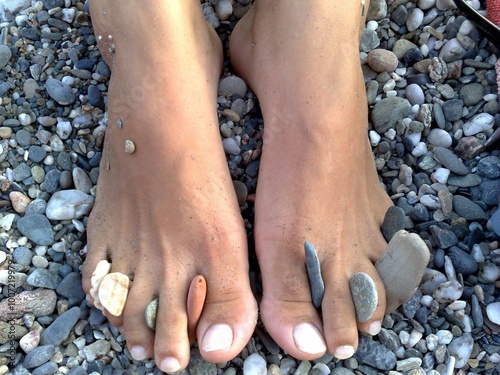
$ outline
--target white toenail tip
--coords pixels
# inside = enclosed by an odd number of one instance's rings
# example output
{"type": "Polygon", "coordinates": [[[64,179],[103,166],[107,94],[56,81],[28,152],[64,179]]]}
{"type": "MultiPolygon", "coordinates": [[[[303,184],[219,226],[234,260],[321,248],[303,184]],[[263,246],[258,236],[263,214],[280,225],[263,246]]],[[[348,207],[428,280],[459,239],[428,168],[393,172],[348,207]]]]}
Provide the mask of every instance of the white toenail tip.
{"type": "Polygon", "coordinates": [[[344,345],[346,346],[341,346],[336,349],[334,355],[336,358],[342,360],[342,359],[346,359],[352,357],[355,352],[354,348],[352,346],[344,345]]]}
{"type": "Polygon", "coordinates": [[[160,367],[163,372],[169,373],[173,373],[178,372],[181,368],[181,366],[179,362],[176,358],[172,357],[165,357],[161,362],[161,363],[160,367]]]}
{"type": "Polygon", "coordinates": [[[233,338],[233,333],[232,329],[229,325],[225,324],[215,324],[210,327],[206,332],[203,339],[202,343],[202,347],[204,351],[209,352],[220,350],[226,350],[230,348],[232,344],[233,338]]]}
{"type": "Polygon", "coordinates": [[[147,358],[147,352],[145,348],[141,346],[134,346],[130,349],[130,353],[133,358],[138,361],[141,361],[147,358]]]}
{"type": "Polygon", "coordinates": [[[323,338],[319,330],[313,325],[309,323],[299,323],[293,330],[293,337],[296,345],[299,350],[303,352],[313,354],[317,354],[322,353],[326,351],[326,346],[323,338]]]}
{"type": "Polygon", "coordinates": [[[368,333],[373,336],[377,335],[380,332],[381,328],[381,323],[380,321],[376,321],[372,323],[371,323],[368,328],[368,333]]]}

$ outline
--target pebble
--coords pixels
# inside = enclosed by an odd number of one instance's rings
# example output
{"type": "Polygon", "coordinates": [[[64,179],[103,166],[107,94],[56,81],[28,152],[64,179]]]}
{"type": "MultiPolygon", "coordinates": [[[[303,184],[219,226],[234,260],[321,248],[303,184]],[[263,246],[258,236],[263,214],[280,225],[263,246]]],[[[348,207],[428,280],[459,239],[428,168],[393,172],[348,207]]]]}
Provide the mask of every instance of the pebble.
{"type": "Polygon", "coordinates": [[[500,236],[500,210],[497,210],[492,216],[490,220],[491,226],[494,232],[499,236],[500,236]]]}
{"type": "Polygon", "coordinates": [[[81,191],[85,193],[86,194],[90,194],[91,188],[92,190],[93,185],[88,174],[81,168],[77,167],[73,169],[72,174],[72,179],[76,189],[81,191]]]}
{"type": "Polygon", "coordinates": [[[238,201],[239,206],[240,206],[244,205],[247,199],[248,194],[248,190],[247,186],[243,182],[235,180],[234,179],[233,184],[236,194],[238,201]]]}
{"type": "Polygon", "coordinates": [[[463,129],[464,135],[469,136],[475,135],[481,132],[487,131],[492,129],[495,122],[494,118],[491,114],[485,113],[481,113],[474,116],[469,121],[464,124],[463,129]]]}
{"type": "Polygon", "coordinates": [[[83,291],[81,274],[78,272],[71,272],[65,276],[59,284],[56,289],[57,294],[68,299],[69,300],[80,301],[85,298],[85,292],[83,291]]]}
{"type": "Polygon", "coordinates": [[[495,302],[489,304],[486,309],[486,312],[489,320],[495,324],[500,325],[500,302],[495,302]]]}
{"type": "Polygon", "coordinates": [[[19,342],[19,344],[22,350],[26,353],[28,353],[33,350],[38,346],[40,339],[40,333],[36,330],[32,330],[21,338],[19,342]]]}
{"type": "Polygon", "coordinates": [[[463,288],[461,284],[455,280],[450,280],[452,281],[447,281],[439,285],[432,295],[433,295],[434,299],[440,303],[450,303],[455,301],[461,297],[463,292],[463,288]]]}
{"type": "Polygon", "coordinates": [[[357,321],[362,322],[366,322],[371,319],[378,303],[378,293],[375,284],[369,275],[361,272],[355,274],[350,278],[349,283],[351,294],[355,307],[357,321]]]}
{"type": "Polygon", "coordinates": [[[233,155],[239,155],[241,151],[239,146],[236,141],[232,138],[224,138],[222,142],[223,148],[226,154],[233,155]]]}
{"type": "Polygon", "coordinates": [[[422,23],[424,17],[424,13],[422,9],[416,7],[409,10],[408,15],[406,22],[406,25],[409,32],[412,32],[419,28],[419,27],[422,23]]]}
{"type": "Polygon", "coordinates": [[[500,177],[500,158],[493,156],[489,156],[480,160],[477,165],[477,173],[484,178],[493,179],[500,177]]]}
{"type": "Polygon", "coordinates": [[[16,263],[23,266],[30,266],[33,255],[31,251],[28,248],[24,247],[17,247],[12,253],[12,260],[16,263]]]}
{"type": "Polygon", "coordinates": [[[54,236],[52,226],[47,218],[43,215],[34,213],[34,214],[25,216],[20,218],[17,222],[17,227],[20,232],[30,240],[39,245],[51,245],[54,241],[54,236]]]}
{"type": "Polygon", "coordinates": [[[488,262],[483,262],[485,263],[481,263],[479,267],[478,280],[483,283],[493,283],[499,279],[500,277],[500,270],[498,266],[496,264],[488,262]]]}
{"type": "Polygon", "coordinates": [[[58,372],[59,367],[57,363],[50,361],[38,367],[34,370],[33,369],[32,375],[52,375],[58,372]]]}
{"type": "Polygon", "coordinates": [[[453,198],[453,206],[456,213],[464,218],[468,220],[486,220],[487,216],[483,209],[477,204],[473,202],[469,199],[460,195],[455,195],[453,198]]]}
{"type": "Polygon", "coordinates": [[[448,149],[452,144],[452,138],[450,134],[446,131],[442,129],[438,129],[436,128],[430,131],[427,137],[427,141],[431,144],[435,146],[444,148],[448,149]]]}
{"type": "Polygon", "coordinates": [[[374,71],[379,73],[384,72],[393,72],[397,67],[398,63],[398,59],[394,53],[390,51],[383,49],[374,49],[368,52],[367,59],[367,63],[374,71]]]}
{"type": "Polygon", "coordinates": [[[68,337],[70,332],[79,319],[81,313],[80,308],[75,306],[64,313],[58,317],[42,332],[41,339],[41,345],[51,345],[58,346],[68,337]]]}
{"type": "Polygon", "coordinates": [[[20,214],[24,214],[25,213],[27,208],[31,201],[27,196],[20,192],[12,192],[9,194],[9,198],[15,211],[20,214]]]}
{"type": "Polygon", "coordinates": [[[465,106],[471,106],[475,105],[480,102],[483,98],[484,94],[484,89],[482,84],[478,83],[469,83],[471,84],[464,85],[461,89],[459,94],[459,98],[463,101],[465,106]]]}
{"type": "Polygon", "coordinates": [[[446,42],[442,47],[439,54],[439,58],[443,59],[447,63],[452,62],[464,58],[466,51],[462,46],[462,45],[457,38],[453,38],[446,42]]]}
{"type": "Polygon", "coordinates": [[[159,300],[160,299],[156,298],[150,302],[147,306],[145,310],[145,319],[146,323],[150,329],[155,330],[156,326],[156,319],[159,300]]]}
{"type": "Polygon", "coordinates": [[[105,340],[98,340],[87,346],[82,349],[82,351],[87,361],[92,362],[99,358],[103,357],[103,356],[107,355],[111,348],[110,342],[105,340]]]}
{"type": "Polygon", "coordinates": [[[405,95],[411,105],[419,104],[418,105],[424,104],[425,100],[425,95],[421,87],[417,84],[411,84],[406,87],[405,91],[405,95]]]}
{"type": "Polygon", "coordinates": [[[73,190],[56,191],[47,203],[46,214],[47,218],[51,220],[69,220],[81,218],[83,216],[88,214],[93,206],[94,202],[94,197],[84,193],[82,191],[73,189],[73,190]]]}
{"type": "Polygon", "coordinates": [[[360,335],[359,338],[358,348],[354,355],[354,357],[359,363],[371,366],[379,370],[386,371],[393,369],[396,365],[396,357],[394,353],[384,346],[366,336],[360,335]]]}
{"type": "Polygon", "coordinates": [[[448,346],[448,350],[451,356],[455,357],[456,360],[454,368],[462,368],[466,364],[469,359],[472,352],[474,342],[472,337],[470,333],[463,333],[463,335],[452,340],[448,346]]]}
{"type": "Polygon", "coordinates": [[[403,360],[397,361],[396,368],[397,371],[408,371],[419,368],[422,364],[422,360],[419,358],[409,358],[403,360]]]}
{"type": "Polygon", "coordinates": [[[444,102],[442,106],[444,116],[446,120],[451,122],[460,120],[462,116],[464,104],[462,100],[458,99],[452,99],[444,102]]]}
{"type": "Polygon", "coordinates": [[[262,356],[257,353],[253,353],[247,357],[244,361],[243,366],[243,375],[266,375],[267,369],[266,360],[262,356]]]}
{"type": "Polygon", "coordinates": [[[231,15],[233,12],[233,7],[230,1],[228,0],[218,0],[216,4],[215,5],[215,10],[220,20],[223,21],[227,20],[231,15]]]}
{"type": "Polygon", "coordinates": [[[49,361],[55,353],[55,345],[46,345],[40,346],[34,349],[27,354],[23,362],[23,366],[27,369],[30,369],[38,367],[49,361]]]}
{"type": "Polygon", "coordinates": [[[246,97],[247,90],[247,86],[245,82],[240,78],[236,76],[229,76],[224,78],[219,81],[218,90],[218,95],[227,96],[234,96],[236,95],[242,98],[246,97]]]}
{"type": "Polygon", "coordinates": [[[470,255],[464,251],[457,247],[453,246],[448,250],[447,255],[451,260],[456,272],[463,274],[464,276],[468,276],[477,272],[478,268],[477,261],[470,255]]]}
{"type": "Polygon", "coordinates": [[[75,100],[75,96],[70,87],[58,80],[53,78],[49,78],[45,83],[45,88],[49,96],[56,101],[59,105],[68,105],[72,104],[75,100]]]}
{"type": "Polygon", "coordinates": [[[451,151],[443,147],[435,147],[433,150],[434,157],[439,163],[443,165],[452,172],[459,175],[467,175],[469,172],[468,168],[464,165],[462,161],[451,151]]]}
{"type": "Polygon", "coordinates": [[[315,249],[311,243],[306,241],[304,244],[305,257],[306,263],[306,268],[309,280],[310,286],[313,305],[320,309],[324,293],[324,284],[321,273],[320,264],[317,254],[315,249]]]}
{"type": "Polygon", "coordinates": [[[396,97],[390,97],[382,100],[376,103],[371,113],[371,117],[376,131],[380,134],[387,132],[390,128],[395,128],[396,124],[411,113],[411,106],[407,99],[396,97]]]}
{"type": "Polygon", "coordinates": [[[29,275],[27,279],[27,283],[32,286],[50,289],[56,289],[61,281],[61,277],[58,275],[49,271],[49,270],[37,268],[29,275]]]}
{"type": "Polygon", "coordinates": [[[190,374],[203,375],[213,375],[218,373],[216,365],[213,363],[208,362],[202,358],[201,354],[200,354],[198,349],[193,347],[190,353],[190,360],[188,368],[190,374]]]}
{"type": "Polygon", "coordinates": [[[125,152],[125,153],[130,154],[134,153],[136,149],[135,143],[131,140],[125,140],[124,148],[125,152]]]}
{"type": "Polygon", "coordinates": [[[384,238],[388,243],[391,240],[395,233],[396,233],[400,230],[404,229],[405,220],[405,216],[404,211],[400,208],[396,206],[390,206],[385,215],[384,220],[381,227],[381,231],[384,238]]]}
{"type": "Polygon", "coordinates": [[[37,289],[31,291],[27,290],[15,295],[14,300],[9,302],[9,299],[3,299],[0,303],[0,320],[6,321],[23,317],[26,314],[32,314],[36,317],[49,315],[54,311],[56,304],[56,294],[53,290],[43,289],[37,289]],[[12,302],[14,303],[15,309],[13,310],[9,308],[12,302]]]}

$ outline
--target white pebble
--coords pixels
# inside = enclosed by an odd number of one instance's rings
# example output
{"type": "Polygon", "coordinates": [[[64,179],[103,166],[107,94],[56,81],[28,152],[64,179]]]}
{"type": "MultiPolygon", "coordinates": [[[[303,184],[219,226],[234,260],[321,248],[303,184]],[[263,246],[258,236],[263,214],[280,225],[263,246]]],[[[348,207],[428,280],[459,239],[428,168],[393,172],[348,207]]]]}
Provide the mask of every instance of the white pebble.
{"type": "Polygon", "coordinates": [[[483,254],[481,250],[481,248],[479,244],[474,244],[472,250],[471,249],[471,254],[475,260],[479,263],[481,263],[485,261],[484,255],[483,254]]]}
{"type": "Polygon", "coordinates": [[[20,115],[19,113],[18,120],[20,121],[21,125],[26,126],[31,124],[32,122],[32,121],[31,117],[27,114],[25,113],[21,113],[20,115]]]}
{"type": "Polygon", "coordinates": [[[464,333],[463,335],[452,340],[448,347],[449,352],[451,356],[455,357],[456,361],[454,368],[462,368],[466,364],[469,359],[472,352],[474,341],[470,333],[464,333]]]}
{"type": "Polygon", "coordinates": [[[420,142],[422,134],[421,132],[417,132],[419,133],[414,133],[408,134],[407,138],[411,140],[413,145],[417,145],[420,142]]]}
{"type": "Polygon", "coordinates": [[[397,91],[393,90],[388,90],[386,93],[386,97],[393,97],[397,96],[397,91]]]}
{"type": "Polygon", "coordinates": [[[496,264],[487,262],[482,264],[481,264],[478,276],[479,281],[485,283],[493,283],[500,278],[500,270],[498,266],[496,264]]]}
{"type": "Polygon", "coordinates": [[[455,311],[462,310],[466,307],[466,302],[461,300],[457,300],[447,306],[450,309],[455,311]]]}
{"type": "Polygon", "coordinates": [[[74,77],[70,76],[66,76],[61,79],[61,82],[71,87],[74,83],[75,81],[74,77]]]}
{"type": "Polygon", "coordinates": [[[424,16],[424,12],[419,8],[412,8],[408,13],[408,15],[406,23],[407,28],[409,32],[415,31],[422,23],[424,16]]]}
{"type": "Polygon", "coordinates": [[[427,141],[432,145],[441,147],[448,148],[452,145],[452,138],[450,134],[446,131],[442,129],[435,128],[430,131],[427,137],[427,141]]]}
{"type": "Polygon", "coordinates": [[[321,372],[321,375],[329,375],[331,372],[330,368],[325,364],[320,362],[321,363],[318,363],[311,368],[316,369],[320,372],[321,372]]]}
{"type": "Polygon", "coordinates": [[[71,134],[72,130],[72,126],[70,122],[68,121],[61,121],[57,123],[56,132],[58,135],[60,139],[68,139],[71,134]]]}
{"type": "Polygon", "coordinates": [[[494,94],[486,94],[488,95],[484,95],[483,98],[486,102],[487,101],[497,100],[498,95],[494,94]]]}
{"type": "Polygon", "coordinates": [[[70,220],[81,217],[89,213],[94,203],[94,197],[86,194],[78,190],[72,189],[70,190],[58,191],[54,193],[48,202],[46,210],[46,215],[49,220],[70,220]]]}
{"type": "Polygon", "coordinates": [[[423,295],[420,301],[420,304],[427,307],[430,307],[433,300],[432,296],[428,295],[423,295]]]}
{"type": "Polygon", "coordinates": [[[434,299],[441,303],[447,303],[452,302],[460,298],[463,292],[463,287],[458,281],[454,280],[452,281],[448,281],[444,283],[440,284],[433,294],[434,299]]]}
{"type": "Polygon", "coordinates": [[[412,155],[416,157],[419,157],[423,155],[428,152],[428,150],[426,144],[423,142],[418,142],[415,146],[412,152],[412,155]]]}
{"type": "Polygon", "coordinates": [[[218,0],[218,1],[215,6],[215,10],[217,14],[217,15],[221,21],[227,20],[231,15],[233,12],[233,7],[230,1],[228,0],[218,0]]]}
{"type": "Polygon", "coordinates": [[[487,113],[482,113],[475,116],[470,120],[464,124],[463,128],[465,136],[469,136],[492,129],[495,122],[495,120],[493,116],[487,113]]]}
{"type": "Polygon", "coordinates": [[[389,129],[385,134],[384,132],[384,136],[390,140],[394,140],[394,139],[396,136],[397,135],[396,130],[391,128],[392,129],[389,129]]]}
{"type": "Polygon", "coordinates": [[[449,344],[453,339],[453,334],[448,330],[438,330],[436,334],[438,338],[438,342],[441,346],[443,344],[445,345],[449,344]]]}
{"type": "Polygon", "coordinates": [[[426,344],[429,351],[432,351],[437,347],[439,338],[438,337],[438,336],[434,334],[431,334],[426,337],[426,344]]]}
{"type": "Polygon", "coordinates": [[[408,343],[410,339],[410,335],[409,333],[405,331],[401,331],[399,335],[399,337],[401,344],[406,346],[408,343]]]}
{"type": "Polygon", "coordinates": [[[379,26],[377,21],[374,20],[370,20],[366,25],[366,29],[369,30],[376,31],[378,27],[379,26]]]}
{"type": "Polygon", "coordinates": [[[419,342],[423,335],[422,332],[420,332],[415,329],[413,329],[410,334],[410,337],[407,346],[407,348],[412,348],[419,342]]]}
{"type": "Polygon", "coordinates": [[[459,33],[465,36],[469,35],[469,34],[473,29],[474,27],[472,22],[468,20],[465,20],[461,25],[459,29],[459,33]]]}
{"type": "Polygon", "coordinates": [[[437,168],[434,174],[435,179],[440,183],[445,184],[446,184],[450,174],[451,173],[450,170],[449,170],[445,168],[437,168]]]}
{"type": "Polygon", "coordinates": [[[378,146],[379,143],[381,139],[381,137],[376,131],[372,130],[369,133],[370,141],[372,146],[374,147],[378,146]]]}
{"type": "Polygon", "coordinates": [[[257,353],[253,353],[244,360],[243,367],[243,375],[266,375],[267,371],[266,364],[266,360],[257,353]]]}

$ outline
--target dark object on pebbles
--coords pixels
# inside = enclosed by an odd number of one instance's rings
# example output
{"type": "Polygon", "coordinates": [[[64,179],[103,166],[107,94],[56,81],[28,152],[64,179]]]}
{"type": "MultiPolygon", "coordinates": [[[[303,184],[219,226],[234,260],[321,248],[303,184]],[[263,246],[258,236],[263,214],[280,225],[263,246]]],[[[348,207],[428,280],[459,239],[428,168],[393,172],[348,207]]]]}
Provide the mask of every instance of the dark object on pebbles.
{"type": "Polygon", "coordinates": [[[304,244],[305,255],[306,261],[306,268],[309,279],[310,286],[313,305],[317,308],[320,308],[322,301],[324,293],[324,283],[321,274],[319,259],[318,260],[317,254],[312,244],[306,241],[304,244]]]}
{"type": "Polygon", "coordinates": [[[395,206],[390,206],[386,213],[381,229],[382,234],[387,242],[391,240],[395,233],[400,230],[404,229],[405,221],[405,215],[404,211],[400,208],[395,206]]]}

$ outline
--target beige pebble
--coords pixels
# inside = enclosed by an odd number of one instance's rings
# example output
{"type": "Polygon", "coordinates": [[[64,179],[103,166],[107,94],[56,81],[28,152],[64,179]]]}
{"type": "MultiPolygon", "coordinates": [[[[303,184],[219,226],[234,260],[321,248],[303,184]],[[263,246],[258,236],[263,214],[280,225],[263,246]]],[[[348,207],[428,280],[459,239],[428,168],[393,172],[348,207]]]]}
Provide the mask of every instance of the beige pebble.
{"type": "Polygon", "coordinates": [[[135,152],[135,146],[134,142],[130,140],[126,140],[125,143],[125,152],[129,154],[133,154],[131,153],[135,152]]]}
{"type": "Polygon", "coordinates": [[[27,206],[30,204],[31,200],[27,196],[20,192],[14,191],[9,194],[9,197],[12,203],[12,205],[14,209],[17,213],[24,214],[26,211],[27,206]]]}
{"type": "Polygon", "coordinates": [[[130,281],[129,277],[119,272],[115,272],[106,275],[100,284],[98,293],[100,302],[105,309],[111,314],[115,316],[120,316],[122,313],[126,303],[130,281]]]}
{"type": "Polygon", "coordinates": [[[101,283],[104,277],[109,274],[111,268],[111,264],[105,260],[101,260],[97,265],[91,277],[91,284],[90,295],[94,300],[94,306],[102,311],[102,305],[99,300],[98,290],[101,283]]]}
{"type": "Polygon", "coordinates": [[[40,333],[36,330],[32,330],[21,338],[19,343],[22,350],[26,353],[30,352],[38,346],[40,339],[40,333]]]}
{"type": "Polygon", "coordinates": [[[0,138],[5,139],[9,139],[11,137],[12,133],[12,129],[9,127],[0,127],[0,138]]]}

